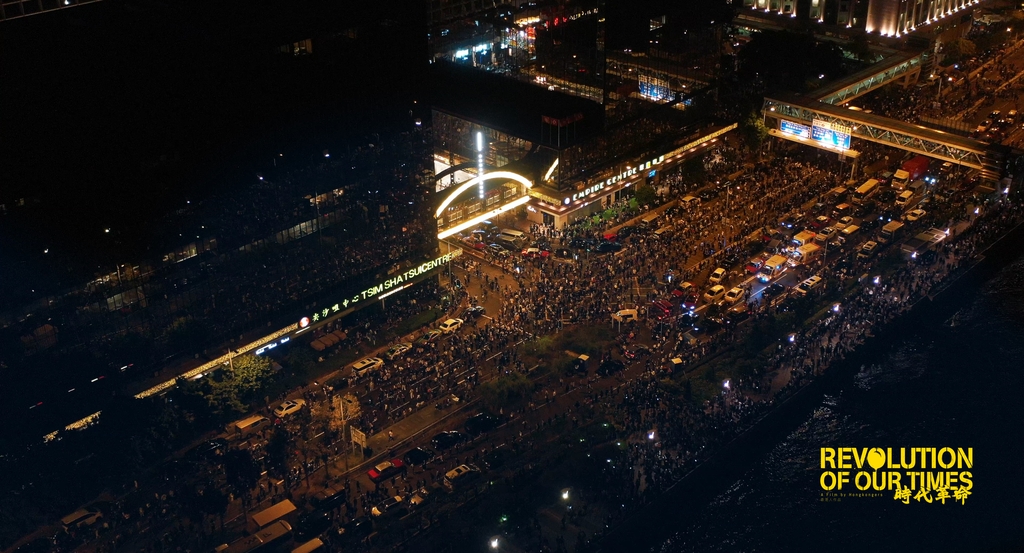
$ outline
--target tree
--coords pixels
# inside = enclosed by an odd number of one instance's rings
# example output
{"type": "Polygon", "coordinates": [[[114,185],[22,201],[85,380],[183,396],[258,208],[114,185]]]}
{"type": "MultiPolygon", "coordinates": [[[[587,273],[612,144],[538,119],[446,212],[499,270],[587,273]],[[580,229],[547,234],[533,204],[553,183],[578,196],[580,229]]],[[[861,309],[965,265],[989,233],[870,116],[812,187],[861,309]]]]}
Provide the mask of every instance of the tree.
{"type": "Polygon", "coordinates": [[[276,427],[272,433],[266,447],[266,461],[269,469],[281,471],[278,474],[283,474],[287,473],[287,466],[288,450],[291,438],[287,429],[280,427],[276,427]]]}
{"type": "Polygon", "coordinates": [[[740,129],[744,139],[752,151],[760,152],[761,147],[769,135],[768,129],[764,123],[763,115],[753,110],[744,121],[740,129]]]}
{"type": "Polygon", "coordinates": [[[953,64],[969,58],[975,55],[977,48],[974,42],[965,38],[959,38],[947,43],[943,50],[945,64],[953,64]]]}
{"type": "Polygon", "coordinates": [[[237,396],[244,401],[253,398],[267,383],[273,371],[270,359],[263,357],[249,354],[236,357],[232,360],[232,369],[230,375],[230,381],[234,387],[237,396]]]}
{"type": "Polygon", "coordinates": [[[248,503],[245,499],[257,484],[260,476],[260,472],[249,450],[245,449],[229,450],[224,456],[224,466],[227,485],[237,497],[242,498],[243,504],[243,509],[247,512],[248,503]]]}
{"type": "Polygon", "coordinates": [[[698,185],[703,184],[707,177],[707,173],[702,158],[695,157],[687,159],[682,165],[681,170],[683,178],[698,185]]]}
{"type": "Polygon", "coordinates": [[[635,194],[638,204],[650,206],[655,204],[657,198],[654,188],[646,184],[642,184],[635,189],[635,194]]]}
{"type": "Polygon", "coordinates": [[[205,324],[198,320],[181,317],[174,320],[163,333],[163,338],[166,342],[170,351],[175,352],[185,351],[191,353],[199,353],[208,338],[209,334],[205,324]]]}
{"type": "Polygon", "coordinates": [[[515,372],[503,375],[495,380],[483,384],[478,388],[484,405],[489,411],[498,412],[511,407],[517,403],[530,397],[534,388],[534,383],[521,373],[515,372]]]}

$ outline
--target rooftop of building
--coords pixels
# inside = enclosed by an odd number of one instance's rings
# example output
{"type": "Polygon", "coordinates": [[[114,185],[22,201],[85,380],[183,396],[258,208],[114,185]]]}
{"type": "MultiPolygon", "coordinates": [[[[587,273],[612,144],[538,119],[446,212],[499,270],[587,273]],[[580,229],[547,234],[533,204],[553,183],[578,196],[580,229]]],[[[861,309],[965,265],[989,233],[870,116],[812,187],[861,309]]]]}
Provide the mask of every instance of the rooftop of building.
{"type": "Polygon", "coordinates": [[[514,136],[555,148],[563,148],[579,143],[600,133],[603,127],[604,109],[600,104],[582,98],[561,93],[501,75],[475,69],[442,63],[433,65],[431,104],[433,108],[514,136]],[[544,129],[544,117],[550,120],[575,120],[573,132],[567,138],[563,135],[561,144],[555,144],[549,137],[552,131],[544,129]]]}

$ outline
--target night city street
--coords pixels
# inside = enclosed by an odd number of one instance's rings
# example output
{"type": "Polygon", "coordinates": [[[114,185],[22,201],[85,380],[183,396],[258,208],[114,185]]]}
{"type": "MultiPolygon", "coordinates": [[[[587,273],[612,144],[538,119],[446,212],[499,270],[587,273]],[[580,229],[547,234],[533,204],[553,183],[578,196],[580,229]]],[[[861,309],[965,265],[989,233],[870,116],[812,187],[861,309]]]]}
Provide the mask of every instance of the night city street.
{"type": "Polygon", "coordinates": [[[149,0],[0,0],[0,417],[0,553],[225,552],[633,553],[926,551],[999,553],[1024,551],[1020,511],[1024,324],[1024,4],[1001,0],[427,0],[171,3],[149,0]]]}

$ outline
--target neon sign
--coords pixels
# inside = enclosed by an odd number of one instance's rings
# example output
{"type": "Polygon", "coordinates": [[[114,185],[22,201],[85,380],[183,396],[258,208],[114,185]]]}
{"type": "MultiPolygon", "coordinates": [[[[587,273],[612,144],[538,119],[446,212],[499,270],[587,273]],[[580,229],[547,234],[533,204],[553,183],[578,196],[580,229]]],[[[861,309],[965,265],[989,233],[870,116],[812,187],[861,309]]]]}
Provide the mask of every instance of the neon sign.
{"type": "Polygon", "coordinates": [[[406,287],[408,281],[432,271],[449,262],[456,257],[462,254],[462,250],[458,249],[391,277],[384,281],[344,299],[339,302],[315,312],[308,317],[309,321],[316,323],[327,318],[362,301],[368,300],[378,296],[382,298],[390,294],[393,288],[397,290],[406,287]]]}
{"type": "Polygon", "coordinates": [[[605,188],[637,174],[643,170],[649,169],[654,165],[664,162],[665,156],[661,155],[643,163],[635,167],[630,168],[595,184],[583,190],[563,199],[563,203],[567,205],[575,201],[581,200],[599,192],[605,188]]]}

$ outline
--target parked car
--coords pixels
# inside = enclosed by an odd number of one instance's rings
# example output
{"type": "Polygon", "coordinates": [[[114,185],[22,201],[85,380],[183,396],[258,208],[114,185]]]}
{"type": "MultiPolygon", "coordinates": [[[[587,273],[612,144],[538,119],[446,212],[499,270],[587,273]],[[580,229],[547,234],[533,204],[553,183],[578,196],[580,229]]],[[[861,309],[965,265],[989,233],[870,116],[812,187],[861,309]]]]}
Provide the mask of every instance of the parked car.
{"type": "Polygon", "coordinates": [[[388,497],[388,498],[374,506],[371,510],[371,514],[376,517],[379,517],[384,515],[402,503],[403,497],[399,495],[388,497]]]}
{"type": "Polygon", "coordinates": [[[438,327],[443,333],[448,334],[452,333],[456,331],[463,325],[464,321],[461,319],[456,318],[454,319],[449,319],[445,321],[438,327]]]}
{"type": "Polygon", "coordinates": [[[608,253],[617,252],[622,249],[622,245],[616,242],[604,241],[597,245],[595,252],[600,253],[608,253]]]}
{"type": "Polygon", "coordinates": [[[486,310],[483,306],[477,305],[475,306],[471,306],[467,308],[463,311],[462,316],[463,320],[472,320],[477,318],[485,314],[486,310]]]}
{"type": "Polygon", "coordinates": [[[859,249],[857,255],[858,259],[865,259],[869,258],[874,255],[875,252],[878,245],[876,241],[866,241],[859,249]]]}
{"type": "Polygon", "coordinates": [[[379,369],[384,365],[384,361],[382,359],[374,357],[366,357],[351,364],[353,376],[358,377],[364,376],[370,372],[379,369]]]}
{"type": "Polygon", "coordinates": [[[439,433],[432,438],[431,443],[434,449],[441,451],[449,449],[466,441],[467,439],[466,435],[457,431],[447,431],[439,433]]]}
{"type": "Polygon", "coordinates": [[[283,402],[273,411],[275,416],[281,418],[300,411],[304,407],[306,403],[304,399],[297,399],[293,400],[287,400],[283,402]]]}
{"type": "Polygon", "coordinates": [[[313,494],[310,499],[310,504],[316,509],[326,511],[332,510],[345,502],[346,498],[346,493],[344,489],[340,490],[328,487],[313,494]]]}
{"type": "Polygon", "coordinates": [[[810,225],[812,229],[816,230],[821,229],[829,225],[831,221],[829,217],[824,215],[820,215],[811,221],[810,225]]]}
{"type": "Polygon", "coordinates": [[[330,511],[316,511],[301,515],[298,519],[294,527],[295,534],[298,539],[303,541],[312,539],[322,534],[332,526],[332,517],[330,511]]]}
{"type": "Polygon", "coordinates": [[[356,543],[372,533],[373,529],[372,521],[366,516],[362,516],[351,521],[343,525],[338,532],[342,541],[348,543],[356,543]]]}
{"type": "Polygon", "coordinates": [[[390,460],[379,463],[369,470],[367,473],[371,481],[375,483],[379,483],[400,474],[403,474],[406,470],[404,462],[400,459],[395,458],[390,460]]]}
{"type": "Polygon", "coordinates": [[[922,209],[915,209],[908,212],[904,215],[904,219],[909,222],[914,222],[919,220],[924,217],[928,213],[922,209]]]}
{"type": "Polygon", "coordinates": [[[193,448],[186,453],[186,458],[192,458],[206,460],[212,460],[223,455],[228,450],[228,442],[222,438],[215,438],[215,439],[205,442],[193,448]]]}
{"type": "Polygon", "coordinates": [[[412,348],[412,343],[399,343],[392,346],[386,351],[385,356],[389,360],[393,360],[397,357],[407,352],[412,348]]]}
{"type": "Polygon", "coordinates": [[[412,493],[407,500],[410,506],[417,507],[429,501],[430,493],[425,487],[422,487],[412,493]]]}
{"type": "Polygon", "coordinates": [[[704,295],[704,298],[707,303],[715,303],[722,299],[726,292],[726,288],[720,284],[716,284],[709,289],[704,295]]]}
{"type": "Polygon", "coordinates": [[[431,450],[421,447],[417,447],[407,452],[402,458],[404,463],[409,466],[419,467],[423,467],[434,459],[435,455],[431,450]]]}
{"type": "Polygon", "coordinates": [[[475,437],[492,430],[498,427],[502,421],[497,417],[484,413],[480,413],[469,418],[466,422],[464,427],[466,433],[470,436],[475,437]]]}
{"type": "Polygon", "coordinates": [[[521,253],[525,258],[545,258],[549,257],[551,253],[550,251],[534,247],[530,247],[522,250],[521,253]]]}
{"type": "Polygon", "coordinates": [[[441,337],[444,333],[439,330],[435,329],[431,329],[421,336],[415,340],[414,344],[418,346],[422,346],[426,344],[434,341],[441,337]]]}
{"type": "Polygon", "coordinates": [[[723,303],[727,305],[733,305],[738,302],[742,301],[745,295],[745,290],[738,287],[734,287],[725,294],[723,298],[723,303]]]}
{"type": "Polygon", "coordinates": [[[725,268],[717,267],[711,274],[708,279],[708,282],[715,284],[719,284],[726,278],[727,272],[725,268]]]}

